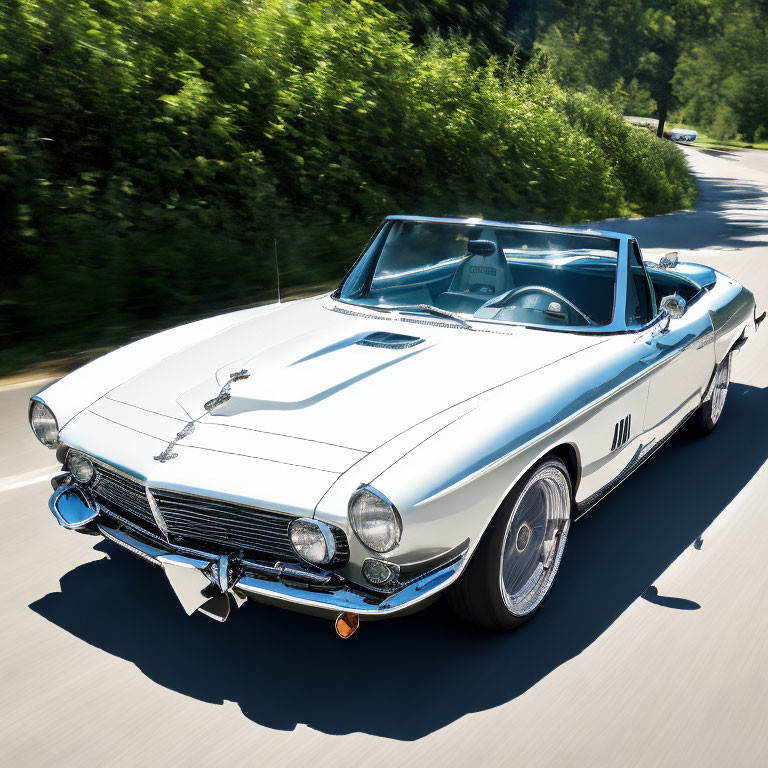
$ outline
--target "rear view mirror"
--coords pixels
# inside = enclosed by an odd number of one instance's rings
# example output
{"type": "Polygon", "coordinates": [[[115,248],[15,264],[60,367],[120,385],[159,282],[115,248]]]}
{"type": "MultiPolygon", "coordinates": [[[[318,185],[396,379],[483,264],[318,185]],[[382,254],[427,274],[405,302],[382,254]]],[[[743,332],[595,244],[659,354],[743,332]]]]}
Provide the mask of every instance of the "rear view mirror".
{"type": "Polygon", "coordinates": [[[496,244],[490,240],[479,239],[475,240],[468,240],[467,247],[468,253],[473,255],[488,256],[494,255],[496,251],[496,244]]]}

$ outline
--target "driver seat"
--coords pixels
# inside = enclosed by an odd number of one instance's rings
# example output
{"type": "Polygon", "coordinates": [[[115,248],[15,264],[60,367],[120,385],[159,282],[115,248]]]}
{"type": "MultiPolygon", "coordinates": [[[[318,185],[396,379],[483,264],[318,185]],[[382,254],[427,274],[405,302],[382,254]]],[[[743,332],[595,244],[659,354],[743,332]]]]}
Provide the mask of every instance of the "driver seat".
{"type": "Polygon", "coordinates": [[[495,241],[486,239],[468,240],[468,255],[456,271],[448,290],[440,295],[437,303],[441,308],[451,311],[472,314],[487,301],[508,291],[514,287],[510,268],[501,250],[495,241]]]}

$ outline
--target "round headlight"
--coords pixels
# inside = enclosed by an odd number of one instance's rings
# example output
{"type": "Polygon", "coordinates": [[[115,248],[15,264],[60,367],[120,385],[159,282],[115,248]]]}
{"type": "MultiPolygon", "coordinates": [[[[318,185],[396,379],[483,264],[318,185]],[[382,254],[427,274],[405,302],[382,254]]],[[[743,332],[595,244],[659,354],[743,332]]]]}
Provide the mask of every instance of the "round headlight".
{"type": "Polygon", "coordinates": [[[385,498],[372,489],[365,487],[355,492],[350,499],[348,514],[353,529],[364,545],[377,552],[386,552],[391,550],[399,543],[402,530],[400,518],[396,508],[385,498]]]}
{"type": "Polygon", "coordinates": [[[291,543],[294,550],[302,559],[316,565],[326,565],[332,561],[336,553],[336,545],[334,536],[330,528],[327,524],[308,518],[298,518],[291,523],[289,531],[291,543]]]}
{"type": "Polygon", "coordinates": [[[67,456],[67,465],[72,475],[79,483],[86,484],[93,478],[94,472],[94,468],[92,462],[84,455],[78,452],[70,450],[67,456]]]}
{"type": "Polygon", "coordinates": [[[31,405],[29,415],[29,419],[32,430],[40,442],[44,445],[50,448],[57,448],[59,441],[59,437],[57,420],[51,410],[42,402],[35,400],[31,405]]]}

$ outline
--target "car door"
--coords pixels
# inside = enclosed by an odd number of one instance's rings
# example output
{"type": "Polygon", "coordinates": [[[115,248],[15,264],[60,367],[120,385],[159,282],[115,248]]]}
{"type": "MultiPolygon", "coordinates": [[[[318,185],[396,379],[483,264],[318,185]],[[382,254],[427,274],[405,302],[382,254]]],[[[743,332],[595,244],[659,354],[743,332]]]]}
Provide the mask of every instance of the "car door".
{"type": "MultiPolygon", "coordinates": [[[[647,444],[662,439],[672,432],[700,402],[702,392],[708,382],[714,368],[713,332],[710,318],[704,302],[691,302],[681,318],[667,320],[663,319],[637,333],[635,343],[641,345],[639,356],[642,364],[649,370],[649,389],[643,424],[647,444]]],[[[655,314],[655,300],[648,275],[644,268],[636,240],[630,254],[630,271],[635,274],[635,285],[640,285],[641,273],[650,293],[648,305],[655,314]]],[[[629,301],[626,313],[630,313],[629,301]]]]}

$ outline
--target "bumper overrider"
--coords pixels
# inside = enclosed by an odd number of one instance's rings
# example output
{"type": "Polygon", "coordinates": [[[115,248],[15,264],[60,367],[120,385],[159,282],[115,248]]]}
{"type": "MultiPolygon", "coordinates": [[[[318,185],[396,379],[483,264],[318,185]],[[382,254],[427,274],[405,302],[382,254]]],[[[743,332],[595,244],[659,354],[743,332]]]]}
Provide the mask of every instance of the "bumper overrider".
{"type": "Polygon", "coordinates": [[[344,638],[354,633],[360,619],[373,619],[418,609],[427,604],[460,575],[466,556],[466,544],[459,548],[450,560],[387,593],[364,589],[338,574],[292,562],[256,562],[233,553],[213,553],[172,544],[108,508],[85,487],[75,484],[66,472],[53,479],[54,492],[49,502],[49,508],[60,525],[68,529],[101,536],[152,564],[162,567],[184,610],[190,615],[197,611],[219,621],[226,621],[233,605],[238,608],[248,599],[336,619],[337,632],[344,638]]]}

